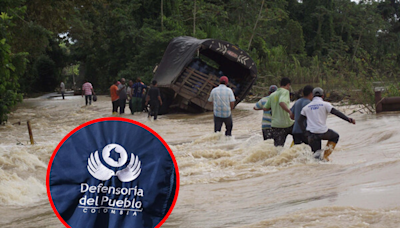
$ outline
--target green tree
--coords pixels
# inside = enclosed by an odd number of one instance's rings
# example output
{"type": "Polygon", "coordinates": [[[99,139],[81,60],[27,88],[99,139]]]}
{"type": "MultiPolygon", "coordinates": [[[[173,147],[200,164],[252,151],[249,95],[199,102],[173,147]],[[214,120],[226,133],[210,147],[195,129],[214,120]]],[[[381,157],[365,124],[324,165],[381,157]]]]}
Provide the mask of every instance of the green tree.
{"type": "Polygon", "coordinates": [[[0,15],[0,78],[0,124],[7,120],[7,115],[12,107],[22,100],[22,95],[18,91],[19,86],[18,79],[24,72],[25,66],[25,53],[12,53],[10,44],[9,44],[8,40],[12,38],[8,31],[9,26],[10,27],[14,25],[11,22],[12,17],[9,17],[6,13],[2,12],[0,15]]]}

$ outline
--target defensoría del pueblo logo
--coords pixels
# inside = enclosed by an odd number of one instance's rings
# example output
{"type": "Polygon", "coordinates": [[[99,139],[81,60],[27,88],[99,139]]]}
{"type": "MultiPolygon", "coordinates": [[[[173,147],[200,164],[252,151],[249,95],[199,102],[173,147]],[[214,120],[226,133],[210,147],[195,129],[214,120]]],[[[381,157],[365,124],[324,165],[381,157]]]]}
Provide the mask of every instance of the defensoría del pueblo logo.
{"type": "Polygon", "coordinates": [[[166,142],[155,132],[147,126],[132,120],[114,117],[93,120],[81,125],[73,130],[59,143],[50,160],[47,172],[47,191],[50,203],[56,215],[65,226],[74,228],[83,227],[92,228],[119,227],[123,228],[132,227],[138,228],[159,227],[163,224],[171,213],[177,199],[179,188],[179,175],[175,157],[166,142]]]}

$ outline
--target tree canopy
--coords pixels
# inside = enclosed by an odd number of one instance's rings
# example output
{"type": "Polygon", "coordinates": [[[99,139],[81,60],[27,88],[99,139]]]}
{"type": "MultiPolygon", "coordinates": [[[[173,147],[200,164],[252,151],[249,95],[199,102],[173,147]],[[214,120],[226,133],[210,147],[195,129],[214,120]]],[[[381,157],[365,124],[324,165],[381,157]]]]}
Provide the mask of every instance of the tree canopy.
{"type": "MultiPolygon", "coordinates": [[[[356,79],[381,78],[398,79],[400,60],[400,4],[399,0],[367,1],[353,2],[349,0],[201,0],[69,0],[0,0],[0,52],[2,64],[0,72],[0,122],[5,121],[3,117],[21,98],[21,94],[51,91],[58,87],[60,80],[67,80],[67,86],[72,87],[74,82],[68,75],[66,69],[79,65],[80,80],[89,79],[97,90],[107,91],[113,80],[123,77],[130,79],[140,78],[147,83],[151,82],[153,68],[160,61],[169,41],[176,36],[192,36],[198,38],[212,38],[224,40],[237,45],[248,52],[255,61],[259,70],[259,78],[255,88],[262,88],[284,76],[289,76],[296,83],[320,83],[324,86],[332,85],[341,86],[350,81],[353,86],[360,86],[356,79]]],[[[78,88],[81,82],[77,80],[78,88]]]]}

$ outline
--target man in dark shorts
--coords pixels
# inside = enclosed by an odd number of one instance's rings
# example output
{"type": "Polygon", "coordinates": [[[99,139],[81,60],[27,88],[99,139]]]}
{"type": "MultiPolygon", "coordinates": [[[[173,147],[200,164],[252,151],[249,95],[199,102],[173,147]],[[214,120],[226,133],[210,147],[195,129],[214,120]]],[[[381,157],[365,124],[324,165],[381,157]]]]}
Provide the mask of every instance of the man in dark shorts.
{"type": "Polygon", "coordinates": [[[299,121],[300,126],[308,138],[309,143],[314,153],[321,149],[321,140],[328,140],[327,146],[328,148],[324,151],[323,160],[329,161],[328,157],[332,152],[336,145],[339,139],[339,134],[334,131],[330,129],[326,126],[326,122],[328,114],[331,113],[350,123],[355,124],[355,120],[348,117],[336,109],[328,102],[323,101],[324,92],[321,88],[317,87],[313,89],[313,95],[314,97],[312,101],[302,109],[301,114],[299,121]],[[307,122],[307,127],[305,127],[305,122],[307,122]]]}
{"type": "Polygon", "coordinates": [[[211,91],[208,100],[209,102],[213,103],[214,123],[214,132],[220,132],[223,124],[225,124],[226,129],[225,134],[227,136],[231,136],[232,134],[233,123],[232,116],[232,110],[235,104],[235,99],[234,94],[231,88],[227,87],[229,80],[225,75],[220,78],[220,85],[211,91]]]}
{"type": "Polygon", "coordinates": [[[113,85],[111,85],[110,89],[110,93],[112,104],[112,114],[114,115],[118,114],[119,101],[118,90],[118,82],[119,81],[115,80],[113,85]]]}
{"type": "MultiPolygon", "coordinates": [[[[271,115],[271,111],[263,111],[262,125],[262,129],[263,139],[265,140],[269,139],[273,139],[273,131],[271,127],[271,120],[272,116],[271,115]]],[[[269,95],[262,98],[257,102],[253,108],[255,110],[263,110],[264,105],[265,105],[268,100],[270,94],[271,94],[277,90],[277,86],[275,85],[271,85],[269,88],[268,94],[269,95]]]]}
{"type": "Polygon", "coordinates": [[[143,105],[142,101],[143,91],[148,88],[147,87],[141,80],[142,79],[138,78],[136,79],[136,83],[134,83],[132,87],[133,91],[132,96],[132,107],[133,109],[132,114],[134,114],[134,112],[139,112],[143,111],[143,109],[142,105],[143,105]]]}
{"type": "Polygon", "coordinates": [[[299,125],[299,117],[300,119],[302,109],[313,99],[313,95],[312,92],[314,88],[310,85],[306,85],[303,90],[303,97],[296,101],[296,102],[292,107],[291,109],[292,113],[291,118],[295,120],[295,121],[292,133],[294,142],[295,145],[303,143],[308,144],[308,140],[304,133],[301,129],[299,125]]]}
{"type": "Polygon", "coordinates": [[[285,141],[288,134],[292,134],[293,125],[294,121],[289,117],[292,113],[289,108],[290,102],[290,96],[289,89],[290,91],[291,82],[289,78],[282,78],[280,82],[280,87],[275,92],[270,95],[268,100],[264,107],[264,111],[272,110],[272,119],[271,124],[273,131],[274,146],[284,146],[285,141]]]}
{"type": "Polygon", "coordinates": [[[118,86],[119,105],[120,110],[120,114],[124,114],[125,107],[126,105],[127,95],[127,91],[125,83],[125,78],[121,78],[120,83],[118,86]]]}
{"type": "Polygon", "coordinates": [[[159,108],[162,104],[162,102],[159,88],[157,88],[157,82],[158,81],[154,80],[152,81],[152,85],[148,92],[145,105],[147,106],[148,102],[150,104],[151,114],[149,115],[154,116],[154,120],[158,119],[157,118],[159,108]]]}
{"type": "Polygon", "coordinates": [[[95,94],[93,88],[92,84],[87,80],[84,81],[86,81],[82,86],[82,98],[85,94],[85,97],[86,107],[88,104],[91,105],[92,97],[93,94],[95,94]]]}

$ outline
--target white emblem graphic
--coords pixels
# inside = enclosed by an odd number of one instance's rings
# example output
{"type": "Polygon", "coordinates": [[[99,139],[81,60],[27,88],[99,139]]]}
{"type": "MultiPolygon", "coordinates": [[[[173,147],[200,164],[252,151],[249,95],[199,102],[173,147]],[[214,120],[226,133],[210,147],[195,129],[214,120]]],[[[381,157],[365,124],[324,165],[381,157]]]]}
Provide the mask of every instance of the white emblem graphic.
{"type": "MultiPolygon", "coordinates": [[[[129,182],[134,180],[140,175],[141,171],[141,163],[138,157],[131,153],[130,161],[126,168],[117,171],[116,173],[112,170],[103,165],[99,157],[98,151],[93,152],[88,159],[88,163],[87,168],[90,174],[95,178],[102,181],[109,180],[113,176],[117,176],[123,182],[129,182]]],[[[121,146],[117,144],[109,144],[104,147],[102,152],[102,156],[105,162],[109,165],[113,167],[120,167],[126,164],[128,157],[126,150],[121,146]]]]}
{"type": "Polygon", "coordinates": [[[126,162],[128,158],[128,156],[126,150],[121,146],[117,144],[109,144],[103,148],[102,152],[102,156],[105,162],[109,165],[113,167],[119,167],[123,166],[126,162]],[[119,156],[118,161],[116,161],[110,157],[112,151],[118,154],[119,154],[119,156]]]}

